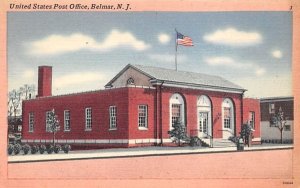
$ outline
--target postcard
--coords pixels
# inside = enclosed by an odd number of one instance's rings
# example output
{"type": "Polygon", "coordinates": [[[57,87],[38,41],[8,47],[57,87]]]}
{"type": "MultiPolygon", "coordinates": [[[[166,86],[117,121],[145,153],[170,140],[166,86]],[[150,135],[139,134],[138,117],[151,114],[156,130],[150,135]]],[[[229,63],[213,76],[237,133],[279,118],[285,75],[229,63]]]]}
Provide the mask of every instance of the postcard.
{"type": "Polygon", "coordinates": [[[0,167],[1,179],[5,187],[58,187],[113,187],[120,186],[141,187],[150,185],[196,187],[200,186],[219,187],[259,186],[264,187],[297,187],[297,165],[299,161],[296,156],[298,137],[298,90],[297,81],[299,36],[299,4],[295,1],[272,1],[268,3],[258,0],[254,2],[239,1],[199,1],[193,0],[175,1],[107,1],[93,0],[81,2],[68,0],[56,1],[7,0],[3,3],[1,35],[2,42],[1,95],[1,146],[2,150],[0,167]]]}

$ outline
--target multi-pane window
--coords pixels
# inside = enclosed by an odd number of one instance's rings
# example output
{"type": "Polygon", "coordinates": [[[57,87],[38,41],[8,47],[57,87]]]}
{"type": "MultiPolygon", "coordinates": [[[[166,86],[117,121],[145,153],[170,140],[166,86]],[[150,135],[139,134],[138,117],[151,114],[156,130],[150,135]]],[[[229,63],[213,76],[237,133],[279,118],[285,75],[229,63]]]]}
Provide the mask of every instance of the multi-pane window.
{"type": "Polygon", "coordinates": [[[255,130],[255,112],[251,111],[250,113],[249,111],[249,123],[253,130],[254,128],[255,130]]]}
{"type": "Polygon", "coordinates": [[[147,128],[148,126],[147,122],[148,116],[148,112],[147,105],[139,105],[138,108],[138,127],[141,128],[147,128]]]}
{"type": "Polygon", "coordinates": [[[269,113],[271,114],[275,114],[275,104],[274,103],[270,103],[269,106],[269,113]]]}
{"type": "Polygon", "coordinates": [[[86,118],[85,125],[85,130],[91,130],[92,128],[92,109],[90,108],[86,108],[85,111],[85,120],[86,118]]]}
{"type": "Polygon", "coordinates": [[[179,121],[180,121],[181,117],[181,104],[172,104],[172,127],[174,127],[175,123],[179,121]]]}
{"type": "Polygon", "coordinates": [[[31,112],[29,114],[29,132],[33,132],[34,130],[34,114],[35,113],[31,112]]]}
{"type": "Polygon", "coordinates": [[[50,119],[51,115],[51,111],[47,111],[46,114],[46,132],[51,132],[51,124],[50,119]]]}
{"type": "Polygon", "coordinates": [[[111,106],[109,107],[110,121],[110,129],[117,129],[117,115],[116,117],[117,110],[116,106],[111,106]]]}
{"type": "Polygon", "coordinates": [[[66,131],[70,131],[70,127],[71,129],[70,124],[70,111],[69,110],[65,110],[64,113],[64,130],[66,131]]]}
{"type": "Polygon", "coordinates": [[[230,130],[231,126],[231,108],[228,107],[224,107],[224,128],[229,128],[230,130]]]}

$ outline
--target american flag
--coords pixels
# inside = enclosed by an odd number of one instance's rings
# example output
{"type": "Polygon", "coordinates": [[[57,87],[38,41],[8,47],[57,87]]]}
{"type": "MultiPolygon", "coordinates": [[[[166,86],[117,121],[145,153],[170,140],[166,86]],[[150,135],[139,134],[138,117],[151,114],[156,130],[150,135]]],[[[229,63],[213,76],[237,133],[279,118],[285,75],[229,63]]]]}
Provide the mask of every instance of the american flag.
{"type": "Polygon", "coordinates": [[[177,33],[177,45],[189,46],[193,46],[193,42],[191,38],[187,36],[185,36],[182,34],[176,31],[177,33]]]}

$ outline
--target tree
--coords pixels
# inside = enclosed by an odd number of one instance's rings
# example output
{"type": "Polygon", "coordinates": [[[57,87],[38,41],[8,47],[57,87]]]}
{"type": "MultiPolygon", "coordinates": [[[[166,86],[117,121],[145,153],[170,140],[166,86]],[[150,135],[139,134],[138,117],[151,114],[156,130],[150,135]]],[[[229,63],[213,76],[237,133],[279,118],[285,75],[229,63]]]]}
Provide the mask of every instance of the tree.
{"type": "Polygon", "coordinates": [[[27,100],[32,98],[35,91],[35,85],[30,85],[26,84],[22,87],[20,87],[20,91],[22,94],[23,99],[27,100]]]}
{"type": "Polygon", "coordinates": [[[22,100],[21,95],[22,97],[22,94],[20,90],[17,90],[13,89],[13,90],[9,92],[8,97],[8,133],[14,132],[15,131],[15,127],[17,123],[17,115],[20,114],[22,100]]]}
{"type": "Polygon", "coordinates": [[[26,84],[25,85],[19,88],[20,89],[15,89],[11,90],[8,94],[8,104],[7,102],[8,108],[8,122],[9,130],[14,130],[15,128],[14,126],[19,122],[17,121],[21,118],[17,118],[17,116],[21,115],[22,109],[22,101],[25,100],[30,99],[34,94],[35,90],[35,86],[34,85],[30,85],[26,84]]]}
{"type": "Polygon", "coordinates": [[[252,135],[252,130],[253,132],[252,128],[249,123],[244,123],[241,128],[241,132],[240,133],[241,137],[248,146],[249,148],[250,144],[252,135]]]}
{"type": "Polygon", "coordinates": [[[273,127],[277,127],[280,132],[280,136],[281,144],[283,143],[283,131],[286,125],[288,118],[286,117],[285,116],[283,111],[281,107],[280,107],[278,111],[279,112],[275,114],[275,115],[271,117],[271,121],[270,123],[276,126],[273,127]]]}
{"type": "Polygon", "coordinates": [[[59,121],[56,114],[55,115],[55,111],[53,108],[49,113],[47,117],[47,127],[48,125],[47,130],[52,133],[53,133],[53,144],[55,147],[55,137],[56,131],[57,133],[60,129],[59,121]]]}
{"type": "Polygon", "coordinates": [[[169,133],[167,134],[169,134],[171,139],[173,139],[176,144],[177,142],[179,147],[181,144],[181,140],[183,141],[188,139],[188,137],[186,133],[186,129],[184,125],[182,124],[180,120],[177,120],[174,124],[174,126],[172,130],[167,132],[169,133]]]}

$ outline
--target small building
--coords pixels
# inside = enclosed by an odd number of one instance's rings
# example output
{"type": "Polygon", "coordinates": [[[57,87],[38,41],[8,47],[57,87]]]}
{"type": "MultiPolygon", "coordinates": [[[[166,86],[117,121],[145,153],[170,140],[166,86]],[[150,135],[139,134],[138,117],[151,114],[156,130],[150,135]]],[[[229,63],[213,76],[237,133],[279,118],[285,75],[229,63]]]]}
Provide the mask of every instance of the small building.
{"type": "Polygon", "coordinates": [[[284,128],[283,129],[283,142],[285,143],[289,143],[293,142],[294,126],[294,116],[293,112],[294,106],[294,98],[292,97],[272,97],[268,98],[264,98],[260,99],[261,119],[261,137],[263,142],[274,142],[278,143],[280,141],[281,135],[280,131],[272,121],[272,117],[279,112],[279,109],[281,109],[286,120],[286,124],[284,128]]]}
{"type": "Polygon", "coordinates": [[[52,141],[52,135],[49,131],[47,117],[53,108],[60,121],[61,130],[56,135],[57,143],[69,143],[78,147],[100,148],[115,147],[126,147],[160,145],[168,145],[172,142],[169,137],[168,132],[178,120],[185,126],[189,136],[197,136],[206,141],[212,138],[216,140],[226,140],[234,136],[239,136],[242,124],[251,120],[255,130],[253,141],[260,141],[260,119],[259,102],[255,99],[243,99],[245,89],[221,77],[198,73],[172,70],[163,68],[129,64],[125,67],[110,81],[105,85],[105,89],[101,90],[55,96],[51,94],[52,67],[44,66],[39,67],[38,95],[36,99],[27,100],[23,102],[23,142],[32,143],[47,143],[52,141]]]}

